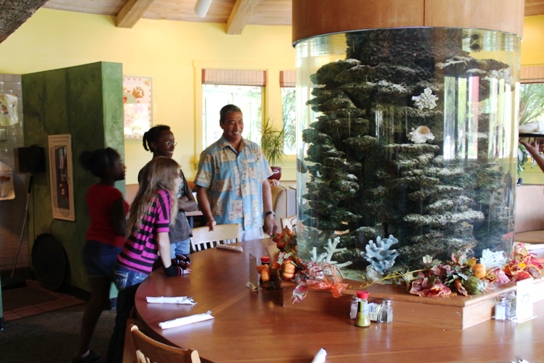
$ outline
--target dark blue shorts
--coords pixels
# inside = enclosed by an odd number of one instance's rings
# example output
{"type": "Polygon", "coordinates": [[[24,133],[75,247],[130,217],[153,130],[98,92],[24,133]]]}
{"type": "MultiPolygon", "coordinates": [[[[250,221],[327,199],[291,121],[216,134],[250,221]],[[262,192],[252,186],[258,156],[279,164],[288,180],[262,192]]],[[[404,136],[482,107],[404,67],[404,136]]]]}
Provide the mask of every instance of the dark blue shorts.
{"type": "Polygon", "coordinates": [[[117,256],[120,252],[122,248],[113,246],[100,242],[91,240],[87,240],[82,252],[83,256],[83,263],[88,275],[90,278],[111,277],[113,276],[113,271],[117,260],[117,256]]]}

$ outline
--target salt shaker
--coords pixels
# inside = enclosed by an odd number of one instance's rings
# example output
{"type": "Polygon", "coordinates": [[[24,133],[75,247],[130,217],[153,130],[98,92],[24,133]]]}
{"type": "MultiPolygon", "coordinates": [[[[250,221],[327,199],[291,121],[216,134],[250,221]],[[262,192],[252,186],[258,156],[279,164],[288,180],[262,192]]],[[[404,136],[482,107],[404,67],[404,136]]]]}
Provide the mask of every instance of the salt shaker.
{"type": "Polygon", "coordinates": [[[382,303],[378,318],[378,322],[383,323],[389,323],[393,321],[393,314],[392,301],[389,299],[383,299],[382,303]]]}
{"type": "Polygon", "coordinates": [[[353,296],[351,300],[350,311],[350,319],[352,319],[352,320],[356,318],[358,309],[358,304],[359,300],[357,296],[353,296]]]}
{"type": "Polygon", "coordinates": [[[516,294],[517,293],[513,292],[507,296],[506,303],[506,318],[510,320],[514,320],[516,317],[516,294]]]}
{"type": "Polygon", "coordinates": [[[506,297],[500,297],[500,299],[495,305],[495,312],[494,319],[498,321],[504,321],[506,318],[506,297]]]}

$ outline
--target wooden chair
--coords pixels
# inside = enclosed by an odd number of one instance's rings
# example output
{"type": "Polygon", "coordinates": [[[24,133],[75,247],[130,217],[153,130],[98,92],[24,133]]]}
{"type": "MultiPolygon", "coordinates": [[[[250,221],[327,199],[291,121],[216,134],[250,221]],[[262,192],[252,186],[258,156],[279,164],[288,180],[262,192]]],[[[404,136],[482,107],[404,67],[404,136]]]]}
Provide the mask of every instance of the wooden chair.
{"type": "Polygon", "coordinates": [[[122,363],[132,363],[136,362],[135,347],[134,342],[131,331],[131,327],[137,324],[137,319],[136,314],[134,306],[131,310],[130,315],[127,321],[126,326],[124,342],[123,353],[123,358],[122,363]]]}
{"type": "Polygon", "coordinates": [[[135,349],[136,358],[138,363],[200,363],[201,361],[197,350],[183,349],[164,344],[149,337],[140,331],[137,325],[133,325],[129,328],[133,338],[135,349]]]}
{"type": "Polygon", "coordinates": [[[298,222],[297,215],[293,215],[295,216],[291,216],[284,218],[280,218],[280,222],[281,226],[282,229],[286,227],[295,232],[296,232],[297,222],[298,222]]]}
{"type": "Polygon", "coordinates": [[[193,236],[191,238],[191,246],[194,252],[203,250],[208,248],[212,248],[219,244],[227,244],[240,242],[240,237],[239,226],[236,224],[220,224],[215,226],[213,231],[209,231],[209,227],[205,226],[193,228],[192,232],[193,236]]]}

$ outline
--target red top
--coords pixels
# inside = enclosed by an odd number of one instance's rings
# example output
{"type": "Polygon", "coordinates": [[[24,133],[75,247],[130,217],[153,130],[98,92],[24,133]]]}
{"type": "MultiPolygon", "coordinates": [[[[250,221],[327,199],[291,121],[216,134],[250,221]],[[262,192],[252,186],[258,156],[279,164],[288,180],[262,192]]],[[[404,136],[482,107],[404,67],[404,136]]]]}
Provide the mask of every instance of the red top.
{"type": "Polygon", "coordinates": [[[358,298],[363,299],[367,299],[369,295],[369,292],[365,291],[356,291],[357,295],[358,298]]]}
{"type": "Polygon", "coordinates": [[[119,199],[123,199],[124,205],[125,215],[128,211],[129,204],[124,200],[122,194],[119,190],[112,186],[100,184],[93,184],[89,189],[86,196],[86,200],[90,216],[91,222],[86,235],[86,239],[97,241],[113,246],[122,247],[124,243],[125,237],[116,235],[111,218],[111,207],[113,203],[119,199]]]}

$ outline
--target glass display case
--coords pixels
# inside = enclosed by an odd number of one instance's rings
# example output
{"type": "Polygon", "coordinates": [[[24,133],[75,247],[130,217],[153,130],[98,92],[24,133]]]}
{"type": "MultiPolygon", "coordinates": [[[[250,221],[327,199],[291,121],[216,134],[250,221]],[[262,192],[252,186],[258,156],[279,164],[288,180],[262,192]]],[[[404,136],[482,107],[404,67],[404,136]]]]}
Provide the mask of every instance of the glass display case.
{"type": "Polygon", "coordinates": [[[395,264],[417,268],[426,254],[446,261],[454,252],[479,257],[484,250],[512,252],[516,175],[520,37],[511,33],[478,29],[413,27],[409,28],[364,30],[315,36],[296,42],[297,96],[297,147],[298,233],[299,255],[308,259],[334,250],[334,260],[359,273],[367,265],[360,253],[370,241],[391,236],[398,240],[393,247],[398,253],[395,264]]]}

